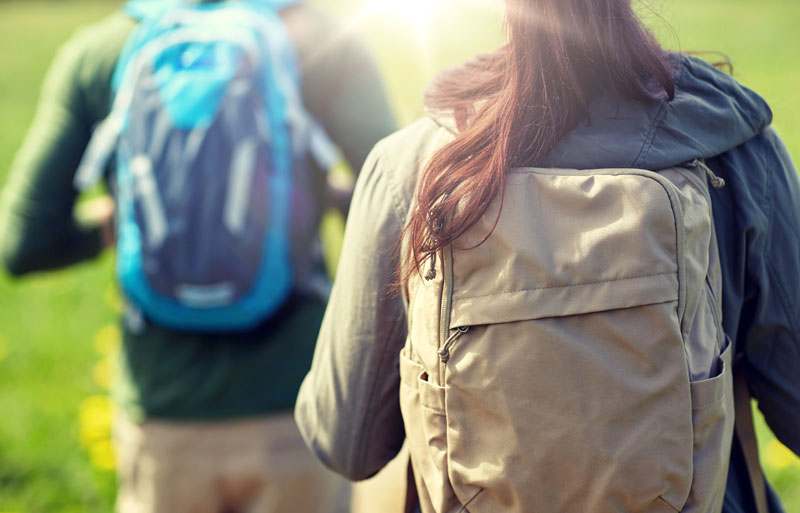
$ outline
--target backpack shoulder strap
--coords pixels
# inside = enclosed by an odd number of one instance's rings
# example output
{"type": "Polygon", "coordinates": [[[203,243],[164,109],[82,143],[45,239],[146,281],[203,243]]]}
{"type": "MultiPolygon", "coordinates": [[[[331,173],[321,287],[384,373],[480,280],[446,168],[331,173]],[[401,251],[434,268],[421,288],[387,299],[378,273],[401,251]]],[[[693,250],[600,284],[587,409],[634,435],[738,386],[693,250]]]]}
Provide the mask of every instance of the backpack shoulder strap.
{"type": "Polygon", "coordinates": [[[736,436],[743,452],[750,481],[757,513],[769,513],[766,490],[765,479],[760,462],[758,451],[757,441],[751,407],[751,395],[744,370],[744,366],[740,361],[734,372],[735,429],[736,436]]]}

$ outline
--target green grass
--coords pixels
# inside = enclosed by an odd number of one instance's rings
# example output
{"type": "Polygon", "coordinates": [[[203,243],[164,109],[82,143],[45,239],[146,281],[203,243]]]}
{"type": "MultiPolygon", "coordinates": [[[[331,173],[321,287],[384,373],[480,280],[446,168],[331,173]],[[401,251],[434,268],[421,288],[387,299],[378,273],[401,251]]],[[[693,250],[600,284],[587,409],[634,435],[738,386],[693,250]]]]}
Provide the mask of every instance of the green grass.
{"type": "MultiPolygon", "coordinates": [[[[16,284],[0,273],[0,412],[0,512],[34,513],[109,512],[113,499],[114,474],[94,466],[103,462],[101,447],[82,445],[81,405],[94,407],[96,401],[83,402],[88,397],[103,393],[102,381],[94,370],[101,356],[95,349],[96,332],[115,321],[111,258],[107,255],[99,261],[64,272],[34,277],[16,284]]],[[[800,85],[800,39],[796,34],[800,3],[790,0],[660,0],[640,5],[643,13],[669,47],[685,50],[720,50],[732,58],[738,78],[767,97],[776,112],[776,124],[794,155],[800,159],[800,99],[796,96],[800,85]]],[[[77,26],[97,19],[114,9],[118,2],[107,0],[13,0],[0,3],[0,184],[32,116],[40,82],[56,48],[77,26]]],[[[400,116],[406,122],[421,113],[421,92],[436,70],[456,64],[476,52],[489,50],[500,40],[501,20],[496,10],[469,1],[449,2],[462,7],[458,13],[438,16],[433,20],[441,30],[426,43],[394,17],[362,16],[352,23],[376,51],[400,116]]],[[[789,512],[800,511],[800,465],[770,438],[761,425],[762,442],[769,473],[783,495],[789,512]]],[[[343,14],[354,14],[358,0],[320,0],[320,4],[343,14]]],[[[105,330],[104,341],[114,334],[105,330]]]]}
{"type": "MultiPolygon", "coordinates": [[[[97,358],[92,346],[93,332],[113,319],[112,311],[102,298],[110,284],[110,261],[107,257],[100,262],[81,266],[71,271],[35,277],[17,286],[0,273],[0,409],[4,413],[0,426],[0,512],[109,512],[113,494],[113,474],[93,469],[79,441],[78,410],[83,398],[98,391],[90,373],[97,358]]],[[[81,24],[100,17],[113,7],[108,1],[66,2],[25,2],[0,2],[0,156],[0,177],[4,176],[32,116],[42,77],[57,47],[81,24]]]]}

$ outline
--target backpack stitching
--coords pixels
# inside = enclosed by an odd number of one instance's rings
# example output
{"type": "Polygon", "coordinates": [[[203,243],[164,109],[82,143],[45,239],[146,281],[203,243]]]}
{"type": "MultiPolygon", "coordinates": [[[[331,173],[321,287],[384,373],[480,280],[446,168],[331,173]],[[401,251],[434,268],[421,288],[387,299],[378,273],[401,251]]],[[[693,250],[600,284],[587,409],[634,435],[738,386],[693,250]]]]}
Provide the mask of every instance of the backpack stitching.
{"type": "Polygon", "coordinates": [[[661,496],[660,495],[657,499],[666,505],[671,509],[678,513],[680,513],[681,510],[672,505],[672,504],[661,496]]]}
{"type": "Polygon", "coordinates": [[[595,281],[561,286],[546,286],[526,289],[506,290],[489,294],[470,296],[459,296],[455,299],[472,299],[489,297],[501,294],[505,294],[521,292],[527,292],[543,290],[576,288],[583,286],[626,281],[644,278],[673,275],[677,274],[677,271],[673,272],[668,272],[640,275],[616,279],[595,281]]]}
{"type": "Polygon", "coordinates": [[[468,509],[467,511],[467,506],[469,506],[479,495],[485,491],[482,487],[464,504],[462,506],[458,513],[469,513],[468,509]]]}

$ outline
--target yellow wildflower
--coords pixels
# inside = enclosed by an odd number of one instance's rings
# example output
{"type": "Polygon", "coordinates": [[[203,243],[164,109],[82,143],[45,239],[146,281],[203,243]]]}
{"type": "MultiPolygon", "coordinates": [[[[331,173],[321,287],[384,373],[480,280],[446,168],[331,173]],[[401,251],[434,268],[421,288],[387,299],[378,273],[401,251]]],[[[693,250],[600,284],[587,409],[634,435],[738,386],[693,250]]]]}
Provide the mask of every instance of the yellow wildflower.
{"type": "Polygon", "coordinates": [[[115,324],[109,324],[98,330],[95,336],[95,349],[103,356],[114,354],[118,351],[121,340],[121,333],[119,327],[115,324]]]}

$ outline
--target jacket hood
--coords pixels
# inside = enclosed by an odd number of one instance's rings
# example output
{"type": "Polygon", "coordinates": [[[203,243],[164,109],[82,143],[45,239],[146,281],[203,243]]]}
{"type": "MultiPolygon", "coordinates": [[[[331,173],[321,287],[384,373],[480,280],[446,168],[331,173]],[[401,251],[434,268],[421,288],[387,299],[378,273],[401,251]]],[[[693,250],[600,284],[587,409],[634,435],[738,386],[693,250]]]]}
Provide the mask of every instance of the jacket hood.
{"type": "Polygon", "coordinates": [[[673,100],[654,100],[650,102],[633,102],[601,96],[591,104],[589,120],[580,125],[561,142],[545,161],[548,167],[573,168],[631,167],[655,170],[671,167],[696,159],[711,158],[742,144],[763,131],[772,122],[772,113],[766,102],[756,93],[740,84],[730,76],[697,58],[676,54],[676,93],[673,100]]]}

